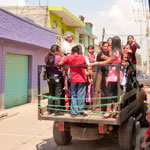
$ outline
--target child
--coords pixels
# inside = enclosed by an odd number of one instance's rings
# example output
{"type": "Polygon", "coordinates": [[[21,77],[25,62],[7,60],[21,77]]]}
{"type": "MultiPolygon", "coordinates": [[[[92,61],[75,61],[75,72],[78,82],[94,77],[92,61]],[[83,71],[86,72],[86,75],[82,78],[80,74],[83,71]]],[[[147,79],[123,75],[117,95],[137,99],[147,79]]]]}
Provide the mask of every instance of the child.
{"type": "Polygon", "coordinates": [[[128,74],[127,65],[129,65],[128,62],[128,54],[126,53],[124,53],[123,58],[122,65],[124,66],[120,69],[123,71],[123,79],[121,83],[119,84],[121,84],[121,88],[123,91],[124,94],[126,91],[127,86],[128,74]]]}
{"type": "MultiPolygon", "coordinates": [[[[76,117],[78,115],[82,116],[86,116],[88,115],[84,113],[84,108],[86,93],[86,83],[87,81],[85,72],[85,68],[83,67],[70,67],[71,81],[71,96],[72,100],[71,101],[71,117],[76,117]]],[[[85,62],[85,57],[81,55],[79,55],[79,48],[78,46],[74,46],[71,51],[71,55],[67,56],[62,60],[59,63],[59,65],[65,65],[63,64],[70,65],[87,65],[86,60],[85,62]]]]}
{"type": "MultiPolygon", "coordinates": [[[[48,77],[49,91],[49,95],[52,96],[59,98],[61,97],[63,92],[64,80],[62,70],[60,67],[53,67],[55,65],[59,65],[58,64],[61,60],[61,56],[59,55],[60,53],[60,47],[57,45],[53,45],[50,50],[50,51],[46,57],[45,56],[45,61],[46,65],[48,65],[53,66],[51,67],[47,67],[46,69],[48,77]]],[[[53,109],[55,109],[55,107],[50,106],[53,105],[53,106],[57,105],[61,105],[61,101],[62,100],[58,99],[54,101],[51,99],[49,99],[48,102],[48,113],[50,114],[54,112],[55,112],[55,115],[64,115],[60,112],[59,108],[60,109],[59,107],[56,107],[56,109],[59,109],[57,110],[53,111],[53,109]]]]}
{"type": "Polygon", "coordinates": [[[90,63],[95,62],[94,50],[94,46],[90,45],[89,47],[88,45],[88,54],[87,55],[90,62],[90,63]]]}
{"type": "MultiPolygon", "coordinates": [[[[87,99],[86,102],[89,103],[90,103],[90,110],[91,108],[91,104],[94,93],[94,89],[93,80],[91,80],[92,75],[92,71],[91,67],[88,67],[87,74],[88,81],[87,90],[87,96],[86,94],[87,99]]],[[[94,50],[94,46],[91,46],[91,44],[88,48],[88,51],[90,53],[88,53],[86,58],[88,59],[86,60],[88,65],[93,62],[95,62],[94,50]]]]}
{"type": "MultiPolygon", "coordinates": [[[[114,64],[121,64],[122,60],[122,55],[121,40],[118,36],[114,36],[116,37],[113,37],[112,42],[112,56],[108,59],[106,61],[96,62],[90,65],[94,66],[92,65],[97,65],[114,64]]],[[[118,74],[115,66],[113,66],[109,68],[108,79],[108,93],[106,93],[110,96],[117,96],[118,82],[118,74]]],[[[113,108],[112,106],[111,103],[116,102],[117,102],[117,99],[110,99],[108,100],[107,101],[107,111],[104,115],[105,118],[111,117],[113,117],[111,118],[116,117],[116,113],[118,105],[117,104],[113,104],[113,108]],[[113,113],[110,112],[112,112],[112,108],[113,109],[113,113]]],[[[120,71],[120,81],[122,81],[122,71],[120,71]]]]}

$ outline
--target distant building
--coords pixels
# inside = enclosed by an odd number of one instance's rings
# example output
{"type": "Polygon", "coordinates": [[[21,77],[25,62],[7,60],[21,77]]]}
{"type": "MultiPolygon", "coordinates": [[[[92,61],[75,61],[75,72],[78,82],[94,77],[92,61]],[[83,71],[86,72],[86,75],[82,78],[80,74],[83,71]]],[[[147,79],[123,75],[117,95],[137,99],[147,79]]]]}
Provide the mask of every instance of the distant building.
{"type": "MultiPolygon", "coordinates": [[[[85,26],[80,28],[77,28],[76,31],[76,39],[80,41],[78,42],[84,44],[85,48],[85,54],[84,52],[85,56],[88,52],[87,50],[89,45],[93,45],[94,47],[94,41],[97,37],[93,34],[92,30],[93,24],[89,22],[85,22],[85,26]]],[[[85,18],[84,17],[80,15],[79,18],[80,18],[83,23],[85,18]]]]}
{"type": "MultiPolygon", "coordinates": [[[[54,30],[50,30],[39,25],[34,23],[34,21],[20,17],[3,9],[0,8],[0,65],[0,107],[1,109],[5,108],[9,108],[15,106],[27,103],[37,99],[37,66],[44,64],[44,59],[48,52],[51,45],[56,44],[56,35],[54,30]]],[[[47,82],[43,80],[41,84],[42,88],[42,91],[47,91],[47,82]]]]}

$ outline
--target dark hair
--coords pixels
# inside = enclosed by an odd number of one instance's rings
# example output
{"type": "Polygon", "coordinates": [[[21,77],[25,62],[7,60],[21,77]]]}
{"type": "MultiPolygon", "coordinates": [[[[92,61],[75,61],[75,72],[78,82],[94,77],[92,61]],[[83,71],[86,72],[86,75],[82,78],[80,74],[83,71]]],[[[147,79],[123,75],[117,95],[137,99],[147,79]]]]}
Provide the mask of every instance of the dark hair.
{"type": "Polygon", "coordinates": [[[116,52],[114,51],[120,51],[118,52],[122,53],[121,42],[121,41],[120,37],[116,36],[112,38],[112,53],[116,52]]]}
{"type": "Polygon", "coordinates": [[[133,35],[129,35],[127,38],[128,41],[130,36],[131,37],[134,39],[134,36],[133,35]]]}
{"type": "Polygon", "coordinates": [[[125,46],[125,47],[128,46],[129,46],[131,50],[131,45],[127,43],[125,46]]]}
{"type": "Polygon", "coordinates": [[[57,45],[52,45],[48,54],[45,58],[45,61],[46,65],[54,65],[55,56],[55,52],[58,51],[60,47],[57,45]]]}
{"type": "Polygon", "coordinates": [[[102,42],[103,44],[103,42],[102,40],[100,43],[99,41],[99,47],[102,42]]]}
{"type": "Polygon", "coordinates": [[[110,38],[112,41],[112,37],[110,37],[107,39],[107,43],[108,42],[110,38]]]}
{"type": "Polygon", "coordinates": [[[102,41],[102,46],[106,45],[104,44],[109,44],[105,41],[103,43],[102,41]]]}
{"type": "Polygon", "coordinates": [[[79,53],[79,47],[78,46],[74,46],[71,51],[73,54],[76,53],[80,54],[79,53]]]}
{"type": "Polygon", "coordinates": [[[91,49],[94,49],[94,46],[93,45],[89,45],[88,47],[88,51],[91,47],[91,49]]]}
{"type": "Polygon", "coordinates": [[[77,46],[79,49],[79,54],[82,55],[83,54],[82,50],[82,46],[81,45],[77,45],[77,46]]]}

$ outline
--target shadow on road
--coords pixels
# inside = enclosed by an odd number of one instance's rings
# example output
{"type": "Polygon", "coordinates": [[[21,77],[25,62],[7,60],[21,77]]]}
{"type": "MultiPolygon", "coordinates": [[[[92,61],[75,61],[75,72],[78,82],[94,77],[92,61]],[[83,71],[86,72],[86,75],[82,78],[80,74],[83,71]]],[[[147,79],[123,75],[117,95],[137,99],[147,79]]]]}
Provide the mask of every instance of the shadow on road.
{"type": "Polygon", "coordinates": [[[100,150],[119,150],[119,146],[117,138],[112,137],[110,136],[106,136],[106,138],[100,140],[90,141],[84,141],[73,139],[70,144],[71,145],[64,146],[60,146],[56,145],[53,139],[54,138],[47,139],[43,139],[43,141],[37,145],[36,146],[37,150],[78,150],[76,149],[81,150],[91,150],[95,149],[100,150]]]}

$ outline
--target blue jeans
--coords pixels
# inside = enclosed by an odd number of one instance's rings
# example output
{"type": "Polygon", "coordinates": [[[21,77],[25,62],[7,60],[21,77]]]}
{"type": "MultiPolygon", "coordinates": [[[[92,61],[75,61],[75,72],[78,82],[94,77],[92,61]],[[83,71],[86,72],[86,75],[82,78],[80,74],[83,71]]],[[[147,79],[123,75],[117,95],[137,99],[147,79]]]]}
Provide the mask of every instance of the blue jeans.
{"type": "Polygon", "coordinates": [[[72,97],[71,102],[71,114],[74,114],[83,113],[84,109],[86,94],[86,83],[71,83],[71,99],[72,97]]]}

